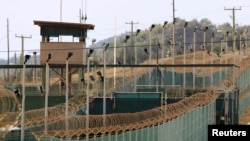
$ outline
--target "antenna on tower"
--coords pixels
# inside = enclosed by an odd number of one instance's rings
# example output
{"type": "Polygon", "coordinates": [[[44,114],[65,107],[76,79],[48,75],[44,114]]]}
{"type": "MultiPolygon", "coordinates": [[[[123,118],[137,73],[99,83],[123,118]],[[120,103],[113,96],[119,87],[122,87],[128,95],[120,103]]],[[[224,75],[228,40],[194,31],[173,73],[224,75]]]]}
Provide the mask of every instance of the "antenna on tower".
{"type": "Polygon", "coordinates": [[[82,1],[82,9],[81,20],[85,23],[87,19],[87,7],[86,9],[87,5],[87,0],[85,0],[85,15],[84,17],[83,8],[83,0],[82,1]]]}

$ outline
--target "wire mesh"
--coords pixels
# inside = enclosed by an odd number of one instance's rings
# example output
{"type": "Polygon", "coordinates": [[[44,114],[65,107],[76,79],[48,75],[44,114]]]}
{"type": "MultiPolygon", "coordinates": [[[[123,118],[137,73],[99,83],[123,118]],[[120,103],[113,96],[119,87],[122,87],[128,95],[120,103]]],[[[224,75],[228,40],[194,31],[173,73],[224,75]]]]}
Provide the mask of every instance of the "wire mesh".
{"type": "MultiPolygon", "coordinates": [[[[143,141],[147,139],[154,140],[180,140],[195,141],[206,140],[207,136],[207,124],[214,124],[215,101],[221,93],[230,92],[235,95],[235,88],[233,84],[234,80],[226,75],[223,75],[224,80],[217,82],[219,87],[210,87],[207,92],[202,92],[186,97],[175,103],[165,105],[144,111],[133,113],[128,113],[110,114],[106,115],[106,128],[103,127],[103,115],[90,115],[90,128],[86,130],[86,115],[74,115],[75,111],[84,106],[86,97],[83,95],[76,95],[70,99],[69,105],[71,116],[68,117],[70,125],[69,130],[65,132],[65,114],[64,103],[49,108],[49,124],[48,132],[44,132],[44,108],[26,111],[25,114],[26,119],[25,121],[26,127],[30,132],[25,133],[28,136],[35,136],[36,139],[46,140],[50,137],[50,140],[64,140],[67,135],[73,140],[86,140],[86,134],[89,134],[89,140],[131,140],[135,138],[139,141],[143,141]],[[156,137],[157,134],[161,135],[156,137]]],[[[1,104],[4,103],[1,109],[0,127],[4,127],[11,125],[20,126],[20,118],[19,103],[12,91],[1,91],[1,104]]],[[[239,115],[240,117],[249,106],[249,80],[244,78],[249,77],[249,64],[247,69],[236,73],[238,74],[236,83],[240,92],[239,95],[239,115]],[[240,85],[243,83],[248,83],[244,85],[240,85]]],[[[107,80],[110,87],[113,85],[112,77],[107,80]]],[[[131,80],[132,84],[133,76],[125,81],[131,80]]],[[[218,73],[213,76],[218,78],[218,73]]],[[[121,80],[116,84],[122,84],[121,80]]],[[[176,79],[180,81],[182,79],[176,79]]]]}

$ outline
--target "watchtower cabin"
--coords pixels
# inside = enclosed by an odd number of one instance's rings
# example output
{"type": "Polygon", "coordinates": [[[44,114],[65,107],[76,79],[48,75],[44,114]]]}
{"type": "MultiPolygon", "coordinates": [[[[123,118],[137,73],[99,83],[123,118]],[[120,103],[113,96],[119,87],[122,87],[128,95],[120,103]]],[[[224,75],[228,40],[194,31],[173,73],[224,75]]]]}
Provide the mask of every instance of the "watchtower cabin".
{"type": "MultiPolygon", "coordinates": [[[[60,77],[56,83],[65,83],[66,78],[64,74],[66,70],[65,66],[67,57],[69,52],[73,53],[73,54],[68,61],[69,71],[69,94],[71,94],[72,85],[71,82],[71,76],[75,73],[79,73],[78,78],[80,82],[84,76],[83,67],[77,67],[73,68],[70,66],[83,66],[83,64],[86,64],[86,55],[87,53],[86,46],[87,30],[94,30],[94,25],[90,24],[82,23],[55,22],[50,21],[34,21],[34,25],[38,25],[40,28],[41,41],[40,44],[40,65],[47,63],[48,54],[53,54],[52,58],[49,61],[50,68],[55,72],[56,76],[60,77]],[[67,37],[68,40],[65,42],[63,37],[67,37]]],[[[45,86],[45,67],[42,75],[42,85],[45,86]]],[[[61,95],[63,95],[62,90],[66,88],[61,87],[61,95]]],[[[79,86],[77,90],[82,89],[82,86],[79,86]]],[[[51,84],[54,85],[56,84],[51,84]]]]}
{"type": "Polygon", "coordinates": [[[65,64],[65,59],[69,51],[73,53],[74,54],[70,59],[69,64],[85,64],[86,62],[86,50],[86,46],[87,30],[93,30],[95,26],[91,24],[77,23],[56,22],[46,21],[34,21],[34,24],[40,26],[40,34],[42,38],[42,40],[40,43],[40,63],[42,64],[46,63],[46,60],[49,53],[53,53],[53,59],[51,59],[49,63],[52,64],[65,64]],[[60,38],[64,36],[72,37],[72,42],[66,41],[68,42],[65,42],[60,38]],[[50,41],[51,37],[59,39],[56,41],[50,41]],[[78,38],[78,42],[75,42],[74,38],[78,38]]]}

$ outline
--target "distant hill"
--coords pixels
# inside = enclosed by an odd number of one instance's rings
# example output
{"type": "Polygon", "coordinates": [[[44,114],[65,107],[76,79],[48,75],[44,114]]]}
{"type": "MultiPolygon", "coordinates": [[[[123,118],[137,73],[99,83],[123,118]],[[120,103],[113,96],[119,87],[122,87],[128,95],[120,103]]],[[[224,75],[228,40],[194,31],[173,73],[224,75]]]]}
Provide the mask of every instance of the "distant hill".
{"type": "MultiPolygon", "coordinates": [[[[233,45],[232,38],[232,27],[230,23],[226,23],[219,25],[215,25],[208,19],[205,18],[199,21],[195,19],[188,21],[188,25],[186,27],[186,40],[185,44],[187,54],[194,46],[193,42],[194,38],[194,34],[195,32],[196,39],[195,50],[201,50],[204,43],[204,35],[205,33],[205,41],[206,46],[205,51],[211,51],[211,38],[213,34],[213,43],[214,43],[212,51],[216,53],[220,51],[221,44],[226,42],[225,39],[227,31],[228,33],[227,45],[231,51],[233,45]],[[206,27],[207,31],[204,33],[206,27]]],[[[175,48],[175,54],[179,55],[183,54],[184,40],[184,26],[186,21],[177,17],[175,25],[175,43],[172,44],[173,34],[173,22],[169,22],[164,29],[164,35],[163,32],[163,24],[155,24],[155,26],[151,33],[152,58],[152,59],[157,57],[157,52],[158,42],[166,51],[171,49],[169,48],[174,44],[175,48]]],[[[135,33],[133,34],[134,38],[132,43],[131,36],[126,44],[124,42],[126,33],[121,34],[116,37],[116,46],[117,50],[116,52],[117,60],[123,62],[124,46],[126,46],[126,60],[127,64],[133,64],[134,48],[136,47],[138,50],[138,63],[145,61],[149,57],[144,53],[144,49],[149,49],[149,36],[150,34],[149,29],[139,29],[142,31],[135,38],[135,33]]],[[[97,50],[96,56],[102,57],[102,53],[101,49],[103,43],[109,43],[110,47],[107,53],[107,63],[113,63],[114,53],[114,37],[109,37],[106,39],[102,40],[95,43],[94,46],[97,50]]],[[[250,35],[249,32],[245,32],[250,26],[246,25],[247,26],[238,26],[236,30],[236,48],[242,47],[242,44],[249,42],[248,36],[250,35]]],[[[129,37],[131,34],[127,34],[129,37]]],[[[225,44],[223,44],[224,48],[225,44]]]]}

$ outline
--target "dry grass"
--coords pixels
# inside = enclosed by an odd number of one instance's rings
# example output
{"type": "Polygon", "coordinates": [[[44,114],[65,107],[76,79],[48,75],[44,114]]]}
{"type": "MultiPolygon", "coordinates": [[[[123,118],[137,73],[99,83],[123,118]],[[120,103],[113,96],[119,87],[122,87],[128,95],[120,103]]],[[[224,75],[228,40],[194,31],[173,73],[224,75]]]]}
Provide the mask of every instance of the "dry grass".
{"type": "MultiPolygon", "coordinates": [[[[216,54],[212,54],[210,55],[205,52],[206,53],[199,51],[195,53],[195,58],[196,58],[194,63],[197,64],[203,64],[203,55],[204,57],[204,63],[207,64],[211,64],[211,60],[212,62],[212,64],[220,64],[220,60],[220,59],[216,54]]],[[[229,64],[233,64],[233,52],[228,52],[230,53],[224,54],[222,55],[221,60],[222,61],[221,63],[224,64],[228,63],[229,64]]],[[[205,68],[197,67],[196,68],[196,74],[201,75],[210,75],[211,72],[210,67],[205,68]],[[204,69],[205,71],[202,70],[204,69]]],[[[186,55],[186,64],[193,64],[193,59],[194,53],[190,53],[186,55]]],[[[158,60],[159,64],[172,64],[172,58],[163,58],[165,59],[160,59],[158,60]]],[[[108,68],[106,71],[106,76],[107,78],[111,78],[114,77],[114,69],[112,68],[108,68]]],[[[175,57],[175,64],[184,64],[183,61],[183,55],[179,55],[175,57]]],[[[141,74],[140,75],[148,72],[148,68],[144,67],[140,67],[142,68],[136,68],[137,72],[137,74],[141,74]]],[[[125,68],[126,77],[129,77],[134,75],[133,70],[132,68],[125,68]]],[[[116,77],[123,77],[123,68],[116,68],[116,77]]],[[[240,55],[239,56],[238,51],[235,55],[236,64],[239,63],[239,59],[240,55]]],[[[183,72],[183,67],[175,67],[175,71],[178,72],[183,72]]],[[[79,75],[75,74],[72,77],[73,82],[78,80],[78,76],[79,75]]],[[[190,67],[186,67],[186,72],[192,72],[194,68],[190,67]]],[[[151,64],[156,64],[157,60],[153,59],[152,58],[151,64]]],[[[217,67],[213,69],[214,72],[219,71],[219,67],[217,67]]],[[[96,70],[95,72],[91,72],[91,75],[97,76],[96,75],[96,70]]],[[[141,64],[149,64],[148,61],[148,60],[141,64]]],[[[103,73],[103,69],[101,68],[100,67],[97,71],[99,70],[103,73]]],[[[241,56],[242,60],[246,58],[246,56],[241,56]]],[[[88,75],[86,74],[85,74],[86,76],[88,75]]]]}
{"type": "Polygon", "coordinates": [[[248,124],[249,126],[250,122],[250,108],[248,108],[245,112],[243,116],[240,118],[239,123],[240,124],[244,125],[248,124]]]}

